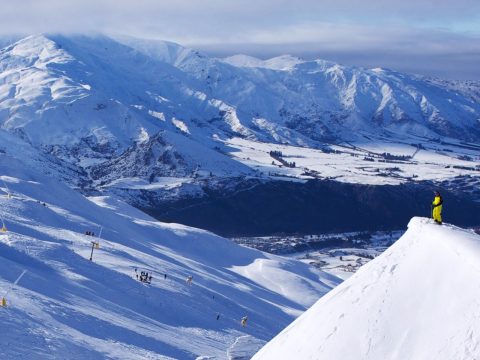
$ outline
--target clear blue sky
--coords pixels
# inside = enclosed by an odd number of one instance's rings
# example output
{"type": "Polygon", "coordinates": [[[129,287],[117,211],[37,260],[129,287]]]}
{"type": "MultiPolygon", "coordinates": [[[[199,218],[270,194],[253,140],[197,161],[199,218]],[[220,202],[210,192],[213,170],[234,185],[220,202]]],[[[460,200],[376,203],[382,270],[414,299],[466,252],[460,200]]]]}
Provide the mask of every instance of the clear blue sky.
{"type": "Polygon", "coordinates": [[[245,53],[263,58],[286,53],[312,58],[323,58],[349,64],[370,67],[384,66],[399,70],[440,76],[449,78],[480,79],[480,0],[294,0],[72,0],[1,0],[2,22],[0,26],[0,32],[4,34],[27,34],[43,32],[87,32],[120,33],[134,36],[168,40],[201,49],[215,55],[228,55],[236,53],[245,53]]]}

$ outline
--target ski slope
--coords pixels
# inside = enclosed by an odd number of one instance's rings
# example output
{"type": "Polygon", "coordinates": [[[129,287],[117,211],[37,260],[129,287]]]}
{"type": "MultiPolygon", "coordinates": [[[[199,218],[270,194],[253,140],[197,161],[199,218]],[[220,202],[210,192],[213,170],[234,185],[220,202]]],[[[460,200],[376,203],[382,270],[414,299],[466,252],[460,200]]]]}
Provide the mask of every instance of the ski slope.
{"type": "Polygon", "coordinates": [[[3,329],[0,341],[0,359],[170,359],[225,358],[230,346],[232,353],[254,352],[315,301],[340,281],[335,277],[316,270],[300,262],[271,255],[237,245],[228,240],[205,231],[176,224],[162,224],[116,198],[104,196],[86,198],[52,177],[35,170],[35,159],[21,160],[13,156],[15,143],[9,143],[9,152],[0,154],[0,214],[8,232],[0,232],[0,297],[6,297],[7,308],[0,308],[0,321],[3,329]],[[139,275],[143,270],[154,276],[150,285],[136,280],[135,267],[139,275]],[[16,287],[11,285],[23,270],[27,271],[16,287]],[[93,253],[93,261],[89,261],[93,241],[100,245],[93,253]],[[240,326],[240,318],[248,315],[249,321],[246,327],[240,326]],[[85,235],[85,231],[94,231],[95,237],[85,235]],[[191,286],[186,281],[188,276],[194,277],[191,286]]]}
{"type": "Polygon", "coordinates": [[[409,360],[420,359],[425,360],[478,359],[480,355],[480,237],[471,231],[449,225],[439,226],[424,218],[414,218],[409,222],[408,230],[399,240],[380,256],[363,267],[353,276],[325,296],[271,341],[254,356],[253,360],[288,359],[328,359],[409,360]]]}

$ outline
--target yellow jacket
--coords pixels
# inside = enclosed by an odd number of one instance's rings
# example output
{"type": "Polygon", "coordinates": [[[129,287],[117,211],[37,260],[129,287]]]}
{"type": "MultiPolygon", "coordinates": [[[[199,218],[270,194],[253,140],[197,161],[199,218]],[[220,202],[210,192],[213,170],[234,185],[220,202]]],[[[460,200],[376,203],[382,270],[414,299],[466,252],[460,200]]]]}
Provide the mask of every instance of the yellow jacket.
{"type": "Polygon", "coordinates": [[[433,206],[432,213],[432,217],[436,222],[441,224],[442,222],[441,211],[442,213],[442,207],[443,201],[440,195],[436,195],[432,203],[432,208],[433,206]]]}
{"type": "Polygon", "coordinates": [[[435,196],[435,197],[432,203],[433,207],[440,206],[443,204],[443,201],[440,195],[439,195],[435,196]]]}

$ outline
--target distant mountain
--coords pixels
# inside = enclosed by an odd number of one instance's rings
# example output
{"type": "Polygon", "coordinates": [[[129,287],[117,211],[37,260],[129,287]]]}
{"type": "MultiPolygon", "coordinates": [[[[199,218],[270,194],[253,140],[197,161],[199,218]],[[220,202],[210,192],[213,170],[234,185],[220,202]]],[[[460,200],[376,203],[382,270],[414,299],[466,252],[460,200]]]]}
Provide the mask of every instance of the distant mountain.
{"type": "Polygon", "coordinates": [[[373,136],[407,137],[411,134],[432,137],[445,136],[465,140],[480,140],[478,89],[477,83],[453,83],[407,75],[388,70],[351,68],[320,60],[306,61],[287,55],[264,61],[244,56],[216,59],[169,42],[99,37],[38,35],[26,38],[0,51],[0,126],[52,154],[84,169],[93,168],[92,174],[100,174],[95,167],[106,162],[111,167],[123,160],[130,173],[134,172],[128,159],[134,160],[138,175],[189,174],[202,163],[211,171],[224,174],[231,172],[249,174],[249,169],[233,163],[221,150],[222,144],[216,140],[237,136],[267,142],[320,147],[326,142],[339,142],[373,136]],[[153,158],[130,157],[129,153],[152,145],[155,141],[163,149],[153,158]],[[200,149],[208,153],[208,161],[198,153],[200,149]],[[219,163],[225,164],[225,168],[218,168],[219,163]],[[198,149],[191,155],[192,148],[198,149]]]}
{"type": "MultiPolygon", "coordinates": [[[[288,55],[262,60],[242,55],[218,59],[170,42],[96,36],[34,35],[0,49],[0,128],[40,154],[36,157],[50,163],[40,166],[87,193],[112,192],[143,208],[158,208],[164,199],[187,197],[203,198],[213,189],[226,193],[244,180],[254,178],[260,183],[278,179],[283,164],[271,158],[268,152],[273,148],[295,153],[297,163],[303,164],[290,172],[280,174],[282,180],[344,177],[339,181],[379,183],[379,179],[411,181],[420,166],[443,175],[425,178],[446,181],[451,189],[457,186],[448,179],[459,175],[458,171],[444,171],[446,167],[477,171],[474,163],[480,149],[474,144],[480,140],[480,84],[473,82],[451,82],[398,73],[390,70],[347,67],[323,60],[307,61],[288,55]],[[411,159],[405,168],[389,166],[383,172],[372,161],[387,151],[382,142],[402,144],[407,153],[400,152],[398,159],[411,159]],[[413,158],[426,144],[431,144],[428,155],[420,157],[421,165],[413,158]],[[342,175],[331,176],[331,162],[344,169],[342,175]],[[451,154],[447,166],[438,156],[446,151],[451,154]],[[347,155],[358,162],[352,165],[340,158],[347,155]],[[334,153],[341,157],[330,160],[324,156],[334,153]],[[292,145],[302,150],[278,148],[292,145]]],[[[475,188],[475,179],[465,181],[465,188],[475,188]]]]}
{"type": "Polygon", "coordinates": [[[408,231],[392,246],[381,255],[360,269],[356,274],[323,297],[313,306],[272,340],[254,356],[253,360],[294,359],[343,359],[347,360],[366,359],[372,360],[395,359],[432,359],[441,360],[478,358],[480,354],[477,336],[479,326],[476,318],[480,315],[477,301],[479,295],[478,262],[480,258],[480,237],[473,232],[451,226],[438,226],[426,219],[413,218],[410,222],[408,231]]]}

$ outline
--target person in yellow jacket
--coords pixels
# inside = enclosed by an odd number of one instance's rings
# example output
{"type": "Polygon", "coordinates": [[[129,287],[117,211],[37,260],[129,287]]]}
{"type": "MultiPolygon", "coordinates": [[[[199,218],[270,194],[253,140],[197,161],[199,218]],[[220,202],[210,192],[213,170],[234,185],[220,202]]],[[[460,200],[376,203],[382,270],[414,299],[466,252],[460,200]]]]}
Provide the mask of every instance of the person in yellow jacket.
{"type": "Polygon", "coordinates": [[[441,216],[443,200],[439,192],[435,190],[435,195],[434,199],[432,203],[432,217],[437,224],[442,224],[442,218],[441,216]]]}

